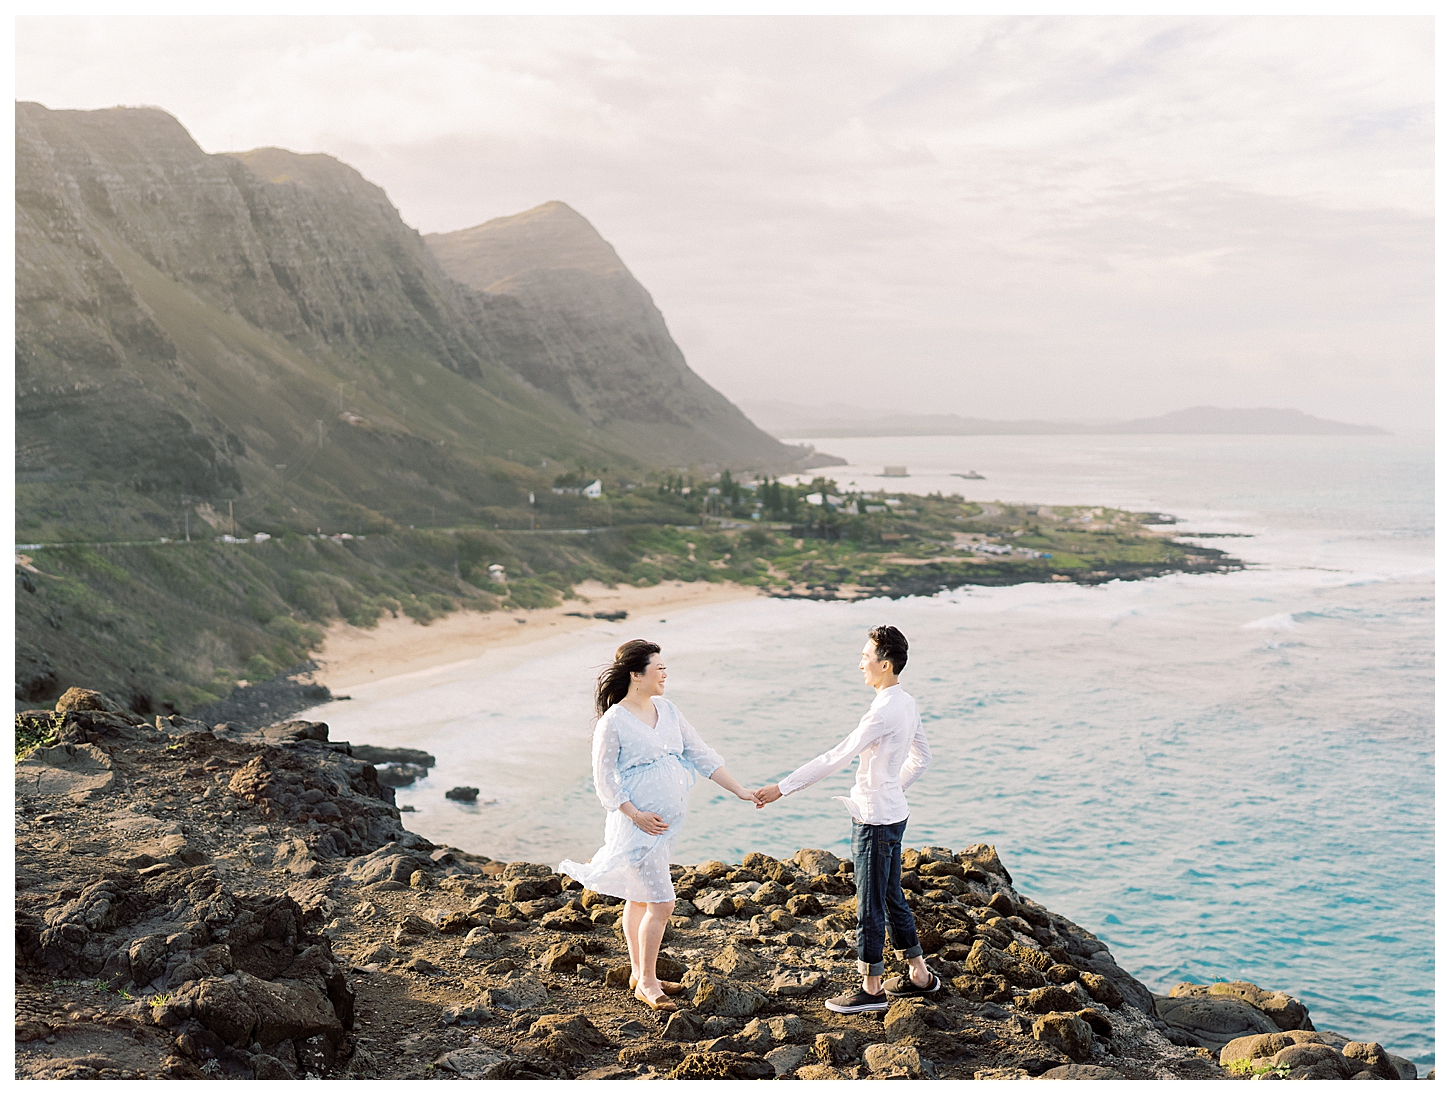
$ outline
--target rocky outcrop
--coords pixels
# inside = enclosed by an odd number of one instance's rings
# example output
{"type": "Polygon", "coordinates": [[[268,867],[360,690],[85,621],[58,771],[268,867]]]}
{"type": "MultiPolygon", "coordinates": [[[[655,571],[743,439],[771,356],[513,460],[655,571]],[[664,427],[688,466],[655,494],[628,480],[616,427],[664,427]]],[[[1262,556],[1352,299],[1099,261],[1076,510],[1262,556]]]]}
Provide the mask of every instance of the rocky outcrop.
{"type": "Polygon", "coordinates": [[[44,1078],[829,1078],[1412,1078],[1415,1068],[1377,1044],[1316,1030],[1300,1001],[1244,982],[1183,986],[1156,1000],[1091,933],[1021,893],[991,846],[910,848],[902,855],[923,946],[944,987],[929,1000],[898,1000],[885,1014],[835,1016],[824,1000],[856,983],[852,864],[815,849],[783,861],[761,853],[673,868],[679,898],[656,973],[685,984],[675,1014],[653,1014],[633,1000],[617,902],[539,864],[498,862],[407,833],[365,750],[329,740],[324,723],[290,722],[254,732],[166,717],[147,724],[93,695],[76,694],[50,714],[54,740],[16,769],[17,1076],[44,1078]],[[1183,1027],[1172,1004],[1242,1008],[1260,1017],[1257,1027],[1212,1049],[1189,1039],[1228,1032],[1225,1024],[1183,1027]],[[80,795],[27,773],[65,767],[79,754],[107,759],[109,783],[80,795]]]}

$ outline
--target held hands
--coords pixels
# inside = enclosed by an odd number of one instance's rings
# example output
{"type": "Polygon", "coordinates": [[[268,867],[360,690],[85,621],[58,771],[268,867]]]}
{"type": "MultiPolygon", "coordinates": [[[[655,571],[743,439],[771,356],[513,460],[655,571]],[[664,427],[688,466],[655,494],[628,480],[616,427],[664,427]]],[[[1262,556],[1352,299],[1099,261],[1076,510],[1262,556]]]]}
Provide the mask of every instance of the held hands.
{"type": "Polygon", "coordinates": [[[757,809],[763,809],[767,804],[772,803],[780,799],[782,795],[777,784],[770,784],[755,791],[752,796],[757,809]]]}

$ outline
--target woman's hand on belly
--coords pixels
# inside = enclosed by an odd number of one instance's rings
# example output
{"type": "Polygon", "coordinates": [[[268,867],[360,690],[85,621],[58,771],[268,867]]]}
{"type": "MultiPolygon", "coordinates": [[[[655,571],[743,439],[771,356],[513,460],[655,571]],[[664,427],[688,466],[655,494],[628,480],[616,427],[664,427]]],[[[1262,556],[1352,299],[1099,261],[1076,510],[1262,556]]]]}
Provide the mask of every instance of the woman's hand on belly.
{"type": "Polygon", "coordinates": [[[627,802],[620,807],[620,811],[638,827],[648,835],[660,835],[667,831],[669,824],[658,814],[651,812],[638,810],[632,803],[627,802]]]}

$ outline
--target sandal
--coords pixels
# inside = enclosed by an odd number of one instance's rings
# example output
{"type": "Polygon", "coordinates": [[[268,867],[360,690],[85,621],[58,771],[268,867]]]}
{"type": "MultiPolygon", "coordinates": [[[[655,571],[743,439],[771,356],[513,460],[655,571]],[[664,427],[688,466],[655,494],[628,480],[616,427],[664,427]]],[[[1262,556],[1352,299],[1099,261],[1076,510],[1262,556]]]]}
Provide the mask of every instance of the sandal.
{"type": "Polygon", "coordinates": [[[670,999],[668,995],[663,996],[658,1000],[650,1000],[642,991],[637,990],[634,995],[636,999],[656,1012],[673,1012],[678,1010],[674,1001],[670,999]]]}
{"type": "MultiPolygon", "coordinates": [[[[661,985],[666,995],[673,996],[680,995],[685,992],[686,987],[683,983],[670,981],[661,981],[661,985]]],[[[632,993],[637,987],[638,978],[632,975],[629,979],[629,988],[632,993]]]]}

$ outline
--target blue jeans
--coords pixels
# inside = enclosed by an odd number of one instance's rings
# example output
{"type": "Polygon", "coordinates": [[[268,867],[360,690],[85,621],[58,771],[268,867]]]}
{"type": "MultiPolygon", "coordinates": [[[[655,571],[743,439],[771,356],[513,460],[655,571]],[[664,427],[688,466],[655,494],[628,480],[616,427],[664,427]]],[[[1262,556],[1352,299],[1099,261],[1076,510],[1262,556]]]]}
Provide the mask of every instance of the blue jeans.
{"type": "Polygon", "coordinates": [[[886,932],[902,958],[908,959],[922,955],[913,915],[905,900],[900,882],[901,862],[901,843],[908,820],[889,825],[865,825],[852,820],[852,844],[856,890],[858,929],[857,936],[858,968],[863,975],[879,976],[884,973],[883,951],[886,932]]]}

